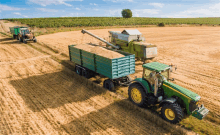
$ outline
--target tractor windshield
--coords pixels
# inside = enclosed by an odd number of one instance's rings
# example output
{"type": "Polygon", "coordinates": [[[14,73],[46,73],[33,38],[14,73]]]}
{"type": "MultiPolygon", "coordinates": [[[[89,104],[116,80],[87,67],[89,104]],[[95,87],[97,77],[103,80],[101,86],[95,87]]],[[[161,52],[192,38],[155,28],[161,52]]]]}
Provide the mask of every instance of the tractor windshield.
{"type": "Polygon", "coordinates": [[[163,75],[168,81],[169,77],[169,69],[166,70],[162,72],[161,73],[162,77],[163,75]]]}

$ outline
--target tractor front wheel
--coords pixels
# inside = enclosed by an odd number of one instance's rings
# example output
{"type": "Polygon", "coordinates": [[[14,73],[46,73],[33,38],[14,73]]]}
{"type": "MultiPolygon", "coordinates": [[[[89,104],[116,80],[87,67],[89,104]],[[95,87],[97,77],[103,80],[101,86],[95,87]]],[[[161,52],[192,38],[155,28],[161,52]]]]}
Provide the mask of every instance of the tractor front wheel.
{"type": "Polygon", "coordinates": [[[168,103],[166,104],[165,104],[162,106],[161,113],[163,119],[169,122],[174,124],[178,123],[182,120],[183,116],[183,112],[182,109],[179,104],[175,103],[170,104],[168,103]]]}
{"type": "Polygon", "coordinates": [[[146,94],[142,86],[138,84],[131,84],[128,90],[128,92],[129,100],[136,105],[142,107],[145,105],[145,100],[146,94]]]}
{"type": "Polygon", "coordinates": [[[37,39],[35,37],[33,41],[36,42],[37,42],[37,39]]]}

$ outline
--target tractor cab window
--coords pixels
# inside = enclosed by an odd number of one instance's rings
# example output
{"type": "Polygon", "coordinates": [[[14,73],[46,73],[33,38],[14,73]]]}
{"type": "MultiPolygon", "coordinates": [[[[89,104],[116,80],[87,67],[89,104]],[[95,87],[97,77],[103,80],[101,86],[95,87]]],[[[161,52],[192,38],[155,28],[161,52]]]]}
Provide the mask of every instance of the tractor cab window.
{"type": "Polygon", "coordinates": [[[25,30],[21,30],[21,34],[24,35],[25,35],[25,30]]]}
{"type": "Polygon", "coordinates": [[[154,83],[154,79],[155,79],[156,72],[152,71],[153,70],[144,69],[144,76],[143,74],[144,79],[148,80],[151,85],[155,84],[154,83]]]}
{"type": "Polygon", "coordinates": [[[30,32],[27,28],[25,31],[25,34],[29,34],[30,32]]]}

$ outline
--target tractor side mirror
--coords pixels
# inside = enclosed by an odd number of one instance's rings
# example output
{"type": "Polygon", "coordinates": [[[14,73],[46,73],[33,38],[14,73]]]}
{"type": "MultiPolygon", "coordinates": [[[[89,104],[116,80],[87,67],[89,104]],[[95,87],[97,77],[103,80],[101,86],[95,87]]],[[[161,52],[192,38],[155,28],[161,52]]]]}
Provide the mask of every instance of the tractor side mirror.
{"type": "Polygon", "coordinates": [[[174,77],[173,79],[172,77],[171,81],[175,81],[174,77]]]}

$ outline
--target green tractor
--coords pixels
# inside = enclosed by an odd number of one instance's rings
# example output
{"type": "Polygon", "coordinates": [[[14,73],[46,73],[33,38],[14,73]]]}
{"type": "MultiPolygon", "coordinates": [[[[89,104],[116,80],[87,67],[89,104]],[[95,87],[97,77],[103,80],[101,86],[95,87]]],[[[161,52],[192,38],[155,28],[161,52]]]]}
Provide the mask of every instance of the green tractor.
{"type": "Polygon", "coordinates": [[[169,81],[174,81],[174,78],[170,79],[170,72],[172,72],[172,65],[168,65],[156,62],[152,62],[152,63],[143,64],[143,77],[141,78],[136,78],[129,86],[128,92],[129,98],[132,102],[138,106],[142,107],[152,105],[159,105],[159,107],[163,107],[161,109],[161,114],[162,118],[169,122],[174,124],[180,122],[184,116],[184,115],[188,116],[191,115],[201,120],[202,119],[208,114],[209,110],[204,107],[203,105],[199,106],[198,105],[198,101],[200,100],[200,96],[193,92],[187,89],[175,84],[169,81]]]}

